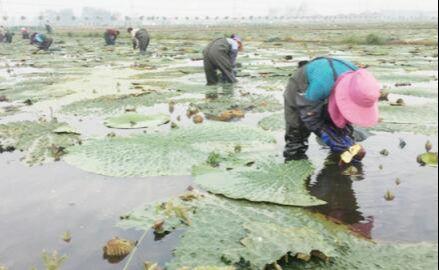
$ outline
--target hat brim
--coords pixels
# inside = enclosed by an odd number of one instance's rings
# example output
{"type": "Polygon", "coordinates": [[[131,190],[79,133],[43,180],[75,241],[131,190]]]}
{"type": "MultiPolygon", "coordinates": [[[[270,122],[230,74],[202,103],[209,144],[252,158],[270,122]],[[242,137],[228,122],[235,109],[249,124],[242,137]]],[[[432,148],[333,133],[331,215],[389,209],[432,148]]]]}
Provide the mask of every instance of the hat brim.
{"type": "Polygon", "coordinates": [[[370,107],[364,107],[357,104],[353,101],[351,97],[349,92],[352,76],[345,76],[340,79],[335,90],[335,98],[336,104],[342,116],[352,124],[362,127],[367,128],[375,126],[379,121],[379,108],[377,103],[370,107]]]}

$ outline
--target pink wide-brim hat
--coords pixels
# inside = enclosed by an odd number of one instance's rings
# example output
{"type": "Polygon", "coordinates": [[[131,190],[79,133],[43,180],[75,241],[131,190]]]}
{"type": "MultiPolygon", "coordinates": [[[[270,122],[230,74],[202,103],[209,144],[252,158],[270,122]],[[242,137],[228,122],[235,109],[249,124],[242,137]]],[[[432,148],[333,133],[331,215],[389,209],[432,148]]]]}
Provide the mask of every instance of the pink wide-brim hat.
{"type": "Polygon", "coordinates": [[[343,75],[338,79],[329,99],[328,110],[331,118],[335,125],[340,128],[344,128],[348,124],[353,124],[362,127],[371,127],[379,123],[379,110],[378,105],[380,94],[380,84],[370,72],[365,69],[361,69],[356,71],[350,72],[343,75]]]}

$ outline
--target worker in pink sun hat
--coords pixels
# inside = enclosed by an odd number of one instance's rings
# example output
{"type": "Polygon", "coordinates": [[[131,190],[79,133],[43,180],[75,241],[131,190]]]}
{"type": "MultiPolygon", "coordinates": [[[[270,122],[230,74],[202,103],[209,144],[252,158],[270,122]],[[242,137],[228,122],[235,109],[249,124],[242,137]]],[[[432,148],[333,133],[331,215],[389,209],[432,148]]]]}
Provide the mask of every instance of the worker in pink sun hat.
{"type": "Polygon", "coordinates": [[[309,136],[313,133],[326,145],[330,148],[333,153],[339,154],[344,164],[362,160],[366,154],[365,149],[357,143],[354,134],[354,127],[371,127],[379,123],[379,116],[378,103],[380,95],[380,84],[368,70],[359,68],[350,62],[345,60],[325,57],[320,57],[309,62],[305,61],[299,63],[299,68],[290,80],[287,88],[284,94],[286,127],[284,156],[287,161],[307,158],[308,142],[309,136]]]}

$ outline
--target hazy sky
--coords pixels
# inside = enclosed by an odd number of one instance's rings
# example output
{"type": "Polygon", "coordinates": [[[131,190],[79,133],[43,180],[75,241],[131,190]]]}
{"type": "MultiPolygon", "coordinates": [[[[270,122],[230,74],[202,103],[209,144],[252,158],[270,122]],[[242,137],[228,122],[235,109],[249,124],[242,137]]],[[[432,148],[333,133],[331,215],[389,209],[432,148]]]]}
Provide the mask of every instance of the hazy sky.
{"type": "Polygon", "coordinates": [[[151,15],[170,16],[214,16],[219,15],[223,16],[260,15],[266,15],[270,9],[275,8],[284,10],[288,7],[297,7],[304,5],[310,14],[316,13],[324,15],[342,13],[357,13],[365,11],[396,10],[438,11],[438,5],[437,0],[157,0],[93,0],[91,1],[83,0],[1,0],[0,12],[7,12],[8,16],[34,15],[43,10],[50,9],[54,9],[73,8],[78,14],[83,6],[99,7],[129,15],[143,15],[147,16],[151,15]]]}

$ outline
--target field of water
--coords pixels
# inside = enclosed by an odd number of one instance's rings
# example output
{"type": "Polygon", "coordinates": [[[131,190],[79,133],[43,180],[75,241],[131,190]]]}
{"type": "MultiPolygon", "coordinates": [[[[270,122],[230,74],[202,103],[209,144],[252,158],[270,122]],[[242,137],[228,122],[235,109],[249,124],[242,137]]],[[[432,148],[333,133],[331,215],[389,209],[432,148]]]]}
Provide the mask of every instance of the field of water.
{"type": "Polygon", "coordinates": [[[437,153],[438,129],[438,68],[437,25],[413,24],[389,25],[331,26],[195,27],[156,27],[149,29],[153,40],[145,56],[132,49],[128,34],[122,34],[115,47],[104,46],[103,29],[59,29],[53,36],[55,42],[51,51],[34,53],[35,49],[17,35],[13,44],[0,44],[0,270],[45,269],[77,270],[82,269],[159,269],[154,264],[171,269],[259,269],[263,268],[308,269],[437,269],[438,211],[438,179],[437,162],[422,167],[417,161],[419,155],[437,153]],[[281,158],[284,143],[283,92],[299,61],[319,56],[328,56],[345,59],[370,70],[380,81],[387,99],[380,102],[381,123],[369,131],[370,136],[363,144],[369,153],[361,166],[341,168],[327,150],[312,137],[308,161],[285,164],[281,158]],[[244,38],[245,50],[239,56],[239,83],[235,86],[206,87],[201,51],[212,39],[237,32],[244,38]],[[112,258],[104,256],[103,247],[114,237],[131,241],[126,254],[112,258]],[[52,258],[63,259],[58,268],[48,268],[42,257],[58,253],[52,258]]]}

